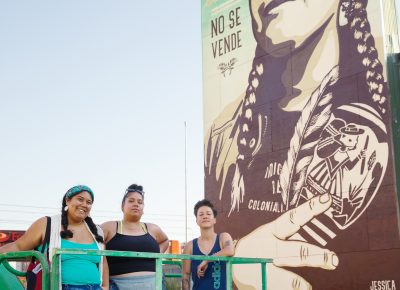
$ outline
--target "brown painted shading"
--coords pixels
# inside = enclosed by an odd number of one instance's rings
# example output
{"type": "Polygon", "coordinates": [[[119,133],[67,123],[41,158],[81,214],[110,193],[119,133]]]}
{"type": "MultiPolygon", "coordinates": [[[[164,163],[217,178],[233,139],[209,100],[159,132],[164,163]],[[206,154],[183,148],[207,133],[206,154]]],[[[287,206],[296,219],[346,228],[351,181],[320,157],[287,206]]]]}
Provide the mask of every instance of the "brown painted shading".
{"type": "MultiPolygon", "coordinates": [[[[230,232],[235,239],[249,238],[257,227],[270,223],[287,211],[294,209],[314,197],[329,194],[333,200],[332,206],[325,212],[303,226],[292,239],[301,238],[307,242],[336,252],[340,260],[339,268],[332,271],[303,267],[289,270],[299,274],[312,284],[313,289],[368,289],[372,281],[398,279],[395,269],[400,267],[399,222],[394,178],[390,120],[388,112],[388,92],[382,65],[383,61],[379,59],[374,37],[371,33],[366,10],[368,0],[343,0],[339,2],[337,14],[330,17],[298,47],[291,39],[276,46],[265,32],[275,16],[266,12],[286,1],[259,1],[267,5],[253,12],[253,30],[257,45],[244,96],[221,112],[222,118],[217,118],[205,135],[205,183],[206,197],[212,201],[220,212],[216,230],[230,232]],[[331,68],[316,86],[299,89],[297,85],[307,78],[306,70],[325,35],[335,29],[338,35],[338,63],[331,68]],[[291,108],[293,101],[304,95],[300,108],[291,108]],[[338,15],[342,15],[347,20],[347,24],[339,24],[338,15]],[[257,20],[261,16],[261,28],[257,20]]],[[[396,286],[400,288],[400,282],[396,280],[396,286]]]]}

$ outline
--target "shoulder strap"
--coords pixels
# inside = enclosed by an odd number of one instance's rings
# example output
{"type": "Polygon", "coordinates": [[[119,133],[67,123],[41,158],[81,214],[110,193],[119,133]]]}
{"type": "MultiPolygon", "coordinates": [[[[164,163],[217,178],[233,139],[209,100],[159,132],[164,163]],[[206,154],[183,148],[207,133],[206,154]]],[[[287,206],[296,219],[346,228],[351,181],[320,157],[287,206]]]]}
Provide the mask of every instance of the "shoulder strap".
{"type": "Polygon", "coordinates": [[[218,233],[216,237],[215,247],[216,246],[219,248],[218,251],[222,249],[223,248],[221,244],[220,233],[218,233]]]}
{"type": "Polygon", "coordinates": [[[47,221],[46,230],[45,234],[44,243],[44,248],[49,245],[50,241],[51,227],[51,217],[47,216],[46,215],[47,221]]]}
{"type": "Polygon", "coordinates": [[[201,254],[200,251],[198,244],[198,238],[196,238],[192,240],[192,255],[199,255],[201,254]]]}
{"type": "Polygon", "coordinates": [[[42,243],[40,252],[43,253],[44,253],[46,247],[49,243],[50,239],[51,223],[51,218],[48,216],[46,216],[46,226],[45,235],[42,243]]]}
{"type": "Polygon", "coordinates": [[[121,222],[120,221],[116,221],[116,233],[122,233],[121,224],[121,222]]]}
{"type": "Polygon", "coordinates": [[[144,232],[147,233],[148,233],[148,231],[147,224],[145,223],[141,223],[141,226],[144,232]]]}

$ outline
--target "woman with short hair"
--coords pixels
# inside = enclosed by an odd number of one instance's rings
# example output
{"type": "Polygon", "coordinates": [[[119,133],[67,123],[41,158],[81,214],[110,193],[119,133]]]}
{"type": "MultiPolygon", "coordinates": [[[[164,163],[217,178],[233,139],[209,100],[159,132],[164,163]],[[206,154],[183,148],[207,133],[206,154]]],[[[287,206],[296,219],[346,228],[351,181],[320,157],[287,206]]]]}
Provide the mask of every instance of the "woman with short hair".
{"type": "MultiPolygon", "coordinates": [[[[184,254],[192,255],[215,256],[234,256],[234,247],[232,239],[229,233],[224,232],[219,234],[215,233],[214,226],[216,222],[217,211],[209,200],[204,199],[196,203],[194,207],[194,214],[196,217],[196,222],[200,228],[201,236],[187,243],[184,249],[184,254]]],[[[226,290],[226,263],[218,261],[196,260],[183,260],[182,270],[183,274],[182,286],[183,290],[190,290],[190,277],[193,282],[193,290],[206,290],[213,289],[226,290]]]]}

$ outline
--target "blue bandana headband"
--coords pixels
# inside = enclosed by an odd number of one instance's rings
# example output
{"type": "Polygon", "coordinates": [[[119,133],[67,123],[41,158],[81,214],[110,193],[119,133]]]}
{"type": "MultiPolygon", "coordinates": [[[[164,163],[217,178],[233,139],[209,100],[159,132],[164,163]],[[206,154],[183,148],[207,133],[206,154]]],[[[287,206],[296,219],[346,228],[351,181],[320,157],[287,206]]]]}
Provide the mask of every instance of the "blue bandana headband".
{"type": "Polygon", "coordinates": [[[91,196],[93,201],[94,201],[94,196],[93,192],[88,186],[82,185],[78,185],[71,188],[66,192],[65,197],[70,199],[71,198],[77,194],[84,191],[88,192],[91,196]]]}

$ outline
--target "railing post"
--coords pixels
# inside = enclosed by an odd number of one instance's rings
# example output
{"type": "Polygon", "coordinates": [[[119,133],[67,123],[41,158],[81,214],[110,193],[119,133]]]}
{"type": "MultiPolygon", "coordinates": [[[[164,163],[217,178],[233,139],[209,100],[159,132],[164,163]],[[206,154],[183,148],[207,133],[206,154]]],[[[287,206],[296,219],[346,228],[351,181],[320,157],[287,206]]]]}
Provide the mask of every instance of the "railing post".
{"type": "Polygon", "coordinates": [[[262,288],[263,290],[267,290],[267,278],[266,263],[264,262],[261,263],[262,279],[262,288]]]}
{"type": "Polygon", "coordinates": [[[162,290],[162,258],[156,258],[156,290],[162,290]]]}
{"type": "Polygon", "coordinates": [[[50,289],[53,290],[59,290],[60,276],[61,273],[59,272],[60,266],[60,254],[57,254],[57,253],[53,255],[51,267],[51,278],[50,289]]]}
{"type": "Polygon", "coordinates": [[[226,289],[232,289],[232,261],[229,259],[226,263],[226,289]]]}
{"type": "Polygon", "coordinates": [[[387,65],[388,79],[391,96],[391,102],[392,124],[393,146],[396,178],[397,188],[398,205],[400,208],[400,114],[399,110],[400,104],[400,53],[393,53],[388,56],[387,61],[387,65]]]}
{"type": "Polygon", "coordinates": [[[13,274],[19,276],[26,276],[26,273],[21,272],[14,269],[8,264],[8,260],[10,259],[14,259],[18,260],[27,258],[28,257],[33,257],[39,261],[42,269],[42,290],[48,290],[49,284],[49,266],[47,260],[43,254],[39,252],[32,250],[30,251],[11,252],[5,253],[0,253],[0,264],[3,264],[5,268],[13,274]]]}
{"type": "Polygon", "coordinates": [[[26,277],[26,272],[22,272],[15,269],[9,264],[8,260],[3,260],[0,264],[3,264],[4,268],[10,272],[12,274],[16,276],[25,277],[26,277]]]}

